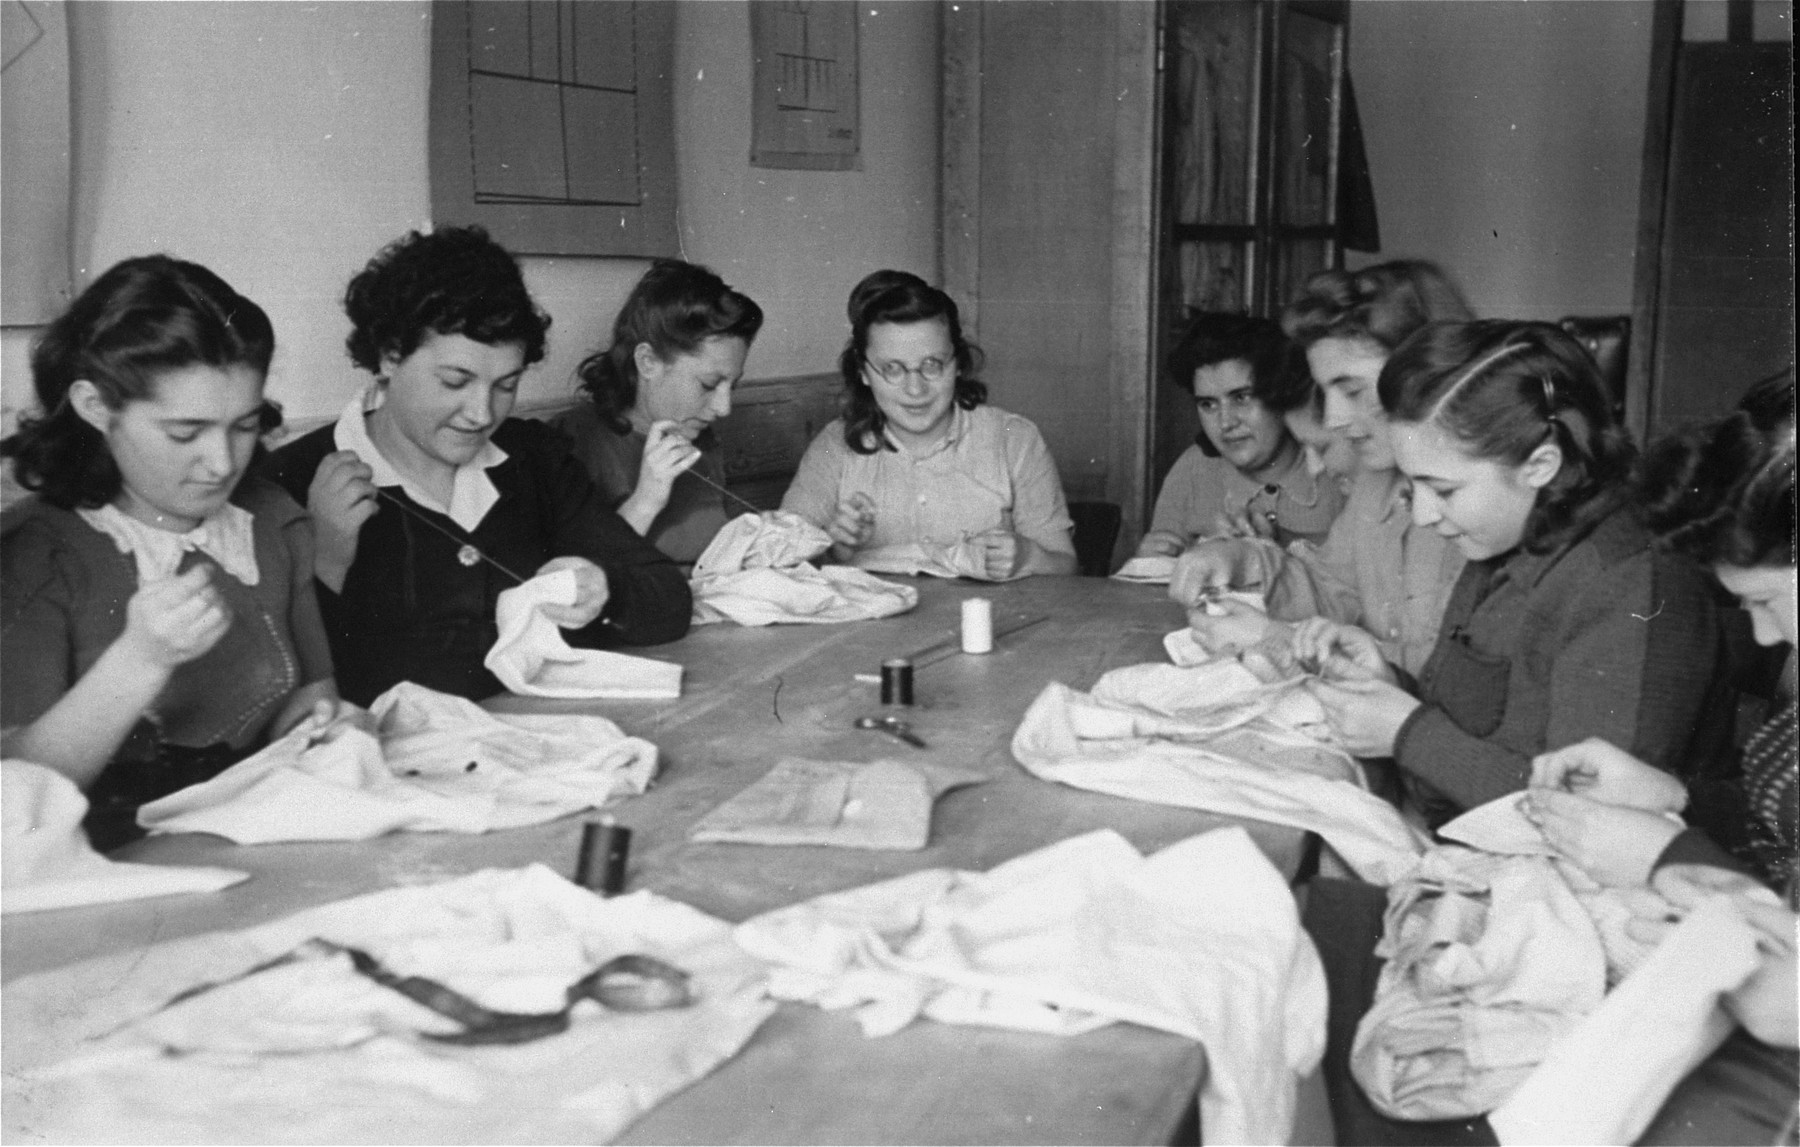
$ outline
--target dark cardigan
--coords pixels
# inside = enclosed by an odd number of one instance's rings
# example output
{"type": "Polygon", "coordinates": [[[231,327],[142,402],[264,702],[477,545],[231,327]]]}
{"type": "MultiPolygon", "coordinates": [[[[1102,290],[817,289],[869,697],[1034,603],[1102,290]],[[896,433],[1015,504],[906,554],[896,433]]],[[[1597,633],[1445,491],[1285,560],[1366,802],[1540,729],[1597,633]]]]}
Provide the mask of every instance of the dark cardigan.
{"type": "Polygon", "coordinates": [[[1603,737],[1657,767],[1676,773],[1692,760],[1710,757],[1720,746],[1695,743],[1716,733],[1703,719],[1715,694],[1720,648],[1719,620],[1708,574],[1688,559],[1650,547],[1650,538],[1629,509],[1619,509],[1549,553],[1515,552],[1466,566],[1448,602],[1437,646],[1418,677],[1422,705],[1402,724],[1394,754],[1428,820],[1434,826],[1467,809],[1526,787],[1534,755],[1593,736],[1603,737]]]}
{"type": "MultiPolygon", "coordinates": [[[[342,696],[363,705],[402,680],[477,700],[502,690],[481,662],[497,638],[495,611],[498,595],[516,583],[486,561],[466,566],[457,556],[467,543],[525,579],[554,557],[579,556],[595,562],[607,575],[611,595],[598,620],[583,629],[563,631],[571,646],[591,648],[664,643],[684,636],[691,616],[691,592],[682,572],[607,507],[563,436],[541,423],[518,419],[504,421],[491,440],[510,457],[487,472],[501,497],[471,533],[446,516],[418,505],[398,487],[383,491],[404,502],[406,509],[385,502],[362,528],[355,558],[339,594],[317,585],[342,696]]],[[[333,426],[325,426],[274,453],[265,472],[304,504],[319,462],[335,450],[333,426]]]]}

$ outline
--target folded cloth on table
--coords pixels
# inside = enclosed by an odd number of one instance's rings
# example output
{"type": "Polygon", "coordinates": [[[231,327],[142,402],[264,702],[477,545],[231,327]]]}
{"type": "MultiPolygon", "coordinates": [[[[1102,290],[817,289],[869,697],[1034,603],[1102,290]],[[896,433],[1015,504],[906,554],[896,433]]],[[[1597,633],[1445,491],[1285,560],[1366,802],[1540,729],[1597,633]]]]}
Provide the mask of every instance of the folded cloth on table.
{"type": "Polygon", "coordinates": [[[110,861],[93,850],[80,824],[89,804],[74,783],[60,773],[38,764],[10,760],[0,763],[0,816],[4,819],[0,841],[0,911],[9,914],[177,894],[215,891],[246,880],[249,874],[221,868],[160,866],[110,861]]]}
{"type": "Polygon", "coordinates": [[[138,823],[153,832],[212,832],[240,843],[364,839],[395,831],[483,832],[532,824],[602,805],[614,794],[643,792],[656,772],[657,750],[650,742],[626,736],[611,720],[585,715],[493,714],[466,700],[403,682],[378,698],[371,707],[376,735],[343,721],[321,730],[305,725],[215,777],[140,808],[138,823]]]}
{"type": "Polygon", "coordinates": [[[983,547],[964,540],[958,543],[908,543],[866,548],[858,551],[850,561],[854,566],[871,572],[910,575],[925,575],[943,578],[967,578],[988,581],[983,547]]]}
{"type": "Polygon", "coordinates": [[[1146,584],[1170,584],[1177,559],[1169,556],[1138,556],[1127,561],[1111,575],[1111,579],[1146,584]]]}
{"type": "Polygon", "coordinates": [[[765,997],[765,970],[733,943],[728,924],[646,891],[603,900],[541,867],[488,871],[433,886],[399,888],[323,906],[260,927],[155,945],[9,982],[4,1015],[4,1128],[7,1141],[112,1142],[511,1143],[606,1142],[662,1099],[734,1055],[775,1007],[765,997]],[[430,979],[491,1009],[524,1014],[560,1011],[569,985],[618,954],[645,954],[685,970],[696,1001],[688,1008],[614,1012],[591,1000],[576,1004],[562,1032],[512,1045],[457,1046],[420,1038],[422,1032],[456,1032],[457,1024],[352,970],[348,958],[303,959],[254,971],[316,939],[366,952],[395,975],[430,979]]]}
{"type": "Polygon", "coordinates": [[[915,764],[883,759],[869,764],[785,758],[761,778],[702,817],[689,832],[695,841],[779,845],[828,845],[872,849],[919,850],[928,842],[933,801],[946,791],[986,780],[982,773],[923,762],[915,764]]]}
{"type": "Polygon", "coordinates": [[[1258,819],[1319,833],[1357,874],[1375,883],[1389,884],[1411,868],[1425,840],[1392,806],[1367,791],[1355,762],[1341,751],[1301,732],[1299,724],[1280,725],[1282,706],[1304,707],[1290,689],[1266,687],[1239,664],[1226,660],[1188,671],[1169,666],[1139,666],[1106,674],[1090,696],[1052,682],[1031,705],[1014,734],[1011,751],[1022,766],[1042,779],[1119,796],[1258,819]],[[1183,701],[1209,696],[1218,699],[1212,709],[1183,701]]]}
{"type": "Polygon", "coordinates": [[[692,580],[695,625],[727,620],[750,627],[780,623],[833,623],[880,618],[908,611],[917,605],[917,588],[885,582],[860,569],[831,565],[816,567],[809,562],[830,547],[830,536],[795,513],[775,511],[740,515],[722,529],[696,563],[692,580]]]}
{"type": "Polygon", "coordinates": [[[1605,957],[1597,929],[1551,861],[1541,857],[1492,855],[1457,846],[1437,846],[1426,853],[1413,873],[1391,886],[1377,955],[1385,959],[1371,1009],[1359,1023],[1351,1055],[1352,1072],[1376,1108],[1398,1120],[1460,1119],[1490,1111],[1514,1091],[1555,1044],[1599,1004],[1605,991],[1605,957]]]}
{"type": "Polygon", "coordinates": [[[1501,1144],[1614,1144],[1635,1142],[1678,1083],[1729,1036],[1735,1022],[1719,1005],[1721,996],[1741,985],[1760,966],[1755,933],[1725,897],[1700,902],[1662,941],[1647,960],[1557,1044],[1487,1120],[1501,1144]]]}
{"type": "Polygon", "coordinates": [[[1200,1124],[1209,1143],[1286,1143],[1292,1127],[1296,1080],[1316,1067],[1324,1047],[1325,985],[1317,954],[1299,927],[1294,901],[1283,880],[1241,829],[1231,827],[1193,837],[1145,858],[1110,829],[1074,837],[980,873],[937,869],[815,899],[754,918],[736,929],[739,944],[772,964],[770,993],[831,1008],[855,1007],[865,1034],[876,1036],[899,1030],[921,1014],[936,1020],[1074,1035],[1120,1019],[1175,1033],[1205,1045],[1208,1069],[1200,1100],[1200,1124]]]}
{"type": "Polygon", "coordinates": [[[678,664],[602,650],[572,649],[563,638],[559,627],[540,612],[540,605],[570,605],[577,599],[575,572],[563,570],[534,578],[499,595],[495,614],[500,635],[483,663],[509,691],[519,695],[576,699],[612,698],[631,699],[669,699],[679,697],[682,669],[678,664]]]}

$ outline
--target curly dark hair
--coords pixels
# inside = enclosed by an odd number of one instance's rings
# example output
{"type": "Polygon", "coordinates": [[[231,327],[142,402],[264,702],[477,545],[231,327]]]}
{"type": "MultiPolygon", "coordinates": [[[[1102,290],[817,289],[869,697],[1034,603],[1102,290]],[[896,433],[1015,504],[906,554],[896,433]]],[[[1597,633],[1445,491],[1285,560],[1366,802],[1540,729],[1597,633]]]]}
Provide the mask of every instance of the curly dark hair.
{"type": "Polygon", "coordinates": [[[1795,565],[1795,380],[1792,368],[1753,385],[1731,415],[1713,422],[1684,428],[1659,441],[1644,457],[1637,493],[1645,521],[1662,545],[1706,564],[1742,567],[1795,565]]]}
{"type": "Polygon", "coordinates": [[[971,411],[987,400],[987,387],[974,377],[982,362],[981,350],[964,337],[956,304],[948,294],[909,272],[882,269],[867,276],[852,289],[846,308],[852,334],[838,361],[847,392],[844,433],[847,444],[856,453],[871,454],[888,446],[884,433],[886,421],[872,389],[863,377],[870,327],[878,323],[907,324],[936,320],[945,322],[957,370],[954,397],[956,406],[971,411]]]}
{"type": "MultiPolygon", "coordinates": [[[[1250,367],[1252,392],[1266,409],[1280,415],[1313,402],[1317,386],[1309,374],[1302,347],[1285,336],[1280,326],[1271,319],[1230,313],[1204,312],[1195,315],[1167,359],[1169,381],[1192,394],[1196,370],[1226,362],[1245,361],[1250,367]]],[[[1204,455],[1217,458],[1220,453],[1201,428],[1195,440],[1204,455]]]]}
{"type": "Polygon", "coordinates": [[[1593,359],[1579,343],[1552,323],[1489,320],[1429,324],[1415,332],[1386,360],[1377,385],[1387,417],[1396,422],[1435,423],[1475,455],[1517,467],[1539,447],[1554,441],[1563,456],[1558,474],[1540,491],[1524,532],[1524,547],[1539,553],[1556,547],[1567,535],[1605,516],[1624,498],[1636,453],[1627,431],[1620,424],[1593,359]]]}
{"type": "Polygon", "coordinates": [[[523,350],[525,366],[542,360],[550,317],[536,305],[525,285],[516,259],[478,226],[437,228],[429,235],[414,231],[384,247],[349,283],[343,305],[354,327],[346,342],[352,362],[371,373],[381,374],[383,358],[406,359],[429,334],[460,335],[487,345],[517,344],[523,350]]]}
{"type": "Polygon", "coordinates": [[[1391,353],[1417,329],[1429,322],[1470,320],[1475,317],[1457,287],[1437,264],[1422,260],[1395,260],[1355,271],[1333,270],[1316,273],[1283,312],[1280,324],[1289,337],[1305,348],[1323,339],[1335,337],[1366,340],[1391,353]]]}
{"type": "MultiPolygon", "coordinates": [[[[40,415],[21,419],[19,430],[0,443],[0,455],[13,460],[16,480],[51,504],[66,509],[97,508],[113,501],[121,491],[122,477],[100,432],[80,417],[67,397],[77,380],[90,381],[109,410],[152,398],[160,375],[193,366],[246,367],[266,376],[276,342],[267,313],[206,267],[162,254],[126,259],[103,273],[48,325],[32,346],[31,369],[40,415]]],[[[280,425],[279,408],[267,401],[261,409],[264,433],[280,425]]]]}
{"type": "Polygon", "coordinates": [[[602,423],[620,435],[630,430],[626,416],[637,401],[638,372],[635,359],[636,346],[646,344],[661,361],[696,352],[708,337],[733,337],[752,344],[765,318],[761,309],[752,299],[730,287],[709,268],[673,259],[656,260],[635,285],[615,320],[611,346],[584,359],[576,370],[581,389],[592,402],[602,423]]]}

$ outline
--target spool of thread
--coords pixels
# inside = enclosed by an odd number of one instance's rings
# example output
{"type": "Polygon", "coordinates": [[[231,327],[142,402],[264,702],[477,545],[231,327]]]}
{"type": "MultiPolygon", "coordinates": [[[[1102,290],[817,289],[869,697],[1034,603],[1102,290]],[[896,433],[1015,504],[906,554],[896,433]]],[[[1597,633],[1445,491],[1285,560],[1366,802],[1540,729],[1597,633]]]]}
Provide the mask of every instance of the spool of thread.
{"type": "Polygon", "coordinates": [[[884,705],[912,706],[914,702],[914,666],[908,659],[890,659],[881,664],[880,702],[884,705]]]}
{"type": "Polygon", "coordinates": [[[971,654],[984,654],[992,651],[994,639],[993,635],[992,604],[989,599],[976,597],[964,600],[962,604],[961,645],[963,652],[971,654]]]}
{"type": "Polygon", "coordinates": [[[576,868],[576,882],[604,896],[616,895],[624,890],[631,832],[628,828],[617,824],[610,815],[595,822],[588,822],[583,827],[576,868]]]}

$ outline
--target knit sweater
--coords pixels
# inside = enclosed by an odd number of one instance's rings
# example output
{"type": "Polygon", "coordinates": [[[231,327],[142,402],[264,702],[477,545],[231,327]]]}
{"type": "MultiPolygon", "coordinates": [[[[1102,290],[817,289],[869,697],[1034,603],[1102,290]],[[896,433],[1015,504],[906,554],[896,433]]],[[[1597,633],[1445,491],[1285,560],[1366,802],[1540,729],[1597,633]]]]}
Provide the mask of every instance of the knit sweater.
{"type": "Polygon", "coordinates": [[[1647,534],[1630,510],[1621,508],[1545,554],[1521,550],[1466,566],[1451,595],[1437,645],[1419,675],[1420,707],[1401,725],[1394,754],[1430,824],[1441,823],[1457,813],[1527,786],[1533,756],[1596,735],[1658,767],[1676,773],[1678,764],[1713,747],[1692,745],[1717,676],[1719,621],[1707,574],[1688,559],[1652,548],[1647,534]]]}

